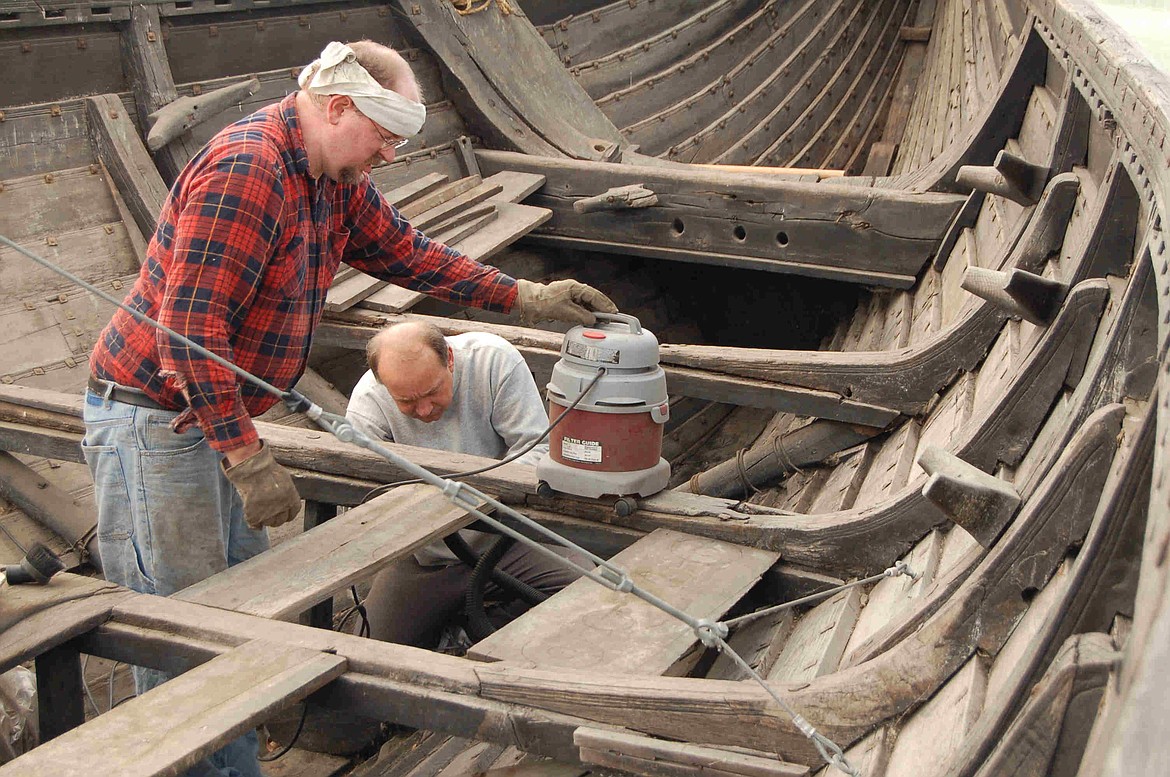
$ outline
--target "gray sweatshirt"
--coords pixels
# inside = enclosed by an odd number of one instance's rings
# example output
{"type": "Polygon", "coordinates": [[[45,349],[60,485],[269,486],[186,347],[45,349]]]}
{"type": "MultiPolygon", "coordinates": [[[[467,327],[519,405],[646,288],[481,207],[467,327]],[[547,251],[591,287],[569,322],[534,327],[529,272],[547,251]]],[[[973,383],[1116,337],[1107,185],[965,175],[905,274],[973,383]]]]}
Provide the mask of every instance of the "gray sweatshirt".
{"type": "MultiPolygon", "coordinates": [[[[347,419],[359,430],[376,439],[388,440],[403,444],[499,459],[505,458],[538,438],[548,424],[547,411],[530,371],[516,348],[499,336],[485,333],[467,333],[446,338],[454,353],[453,402],[436,422],[427,423],[402,415],[385,387],[367,370],[354,389],[346,413],[347,419]]],[[[415,553],[416,561],[425,566],[450,563],[456,560],[444,544],[439,541],[415,553]]],[[[492,536],[464,529],[460,535],[481,553],[492,536]]],[[[546,441],[520,458],[519,462],[534,465],[549,452],[546,441]]]]}

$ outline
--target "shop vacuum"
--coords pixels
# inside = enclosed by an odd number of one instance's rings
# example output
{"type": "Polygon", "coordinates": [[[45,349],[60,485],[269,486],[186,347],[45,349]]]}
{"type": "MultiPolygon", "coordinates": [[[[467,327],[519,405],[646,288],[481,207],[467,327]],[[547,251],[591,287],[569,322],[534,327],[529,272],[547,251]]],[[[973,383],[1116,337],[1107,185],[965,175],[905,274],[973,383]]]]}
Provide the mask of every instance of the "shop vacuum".
{"type": "Polygon", "coordinates": [[[577,326],[566,332],[559,362],[554,366],[547,390],[551,422],[566,414],[549,435],[550,454],[536,466],[540,494],[549,495],[554,491],[588,498],[615,497],[615,508],[619,515],[627,515],[637,507],[636,497],[647,497],[667,487],[671,465],[661,456],[664,425],[670,417],[665,374],[659,363],[658,340],[631,315],[598,313],[595,326],[577,326]]]}

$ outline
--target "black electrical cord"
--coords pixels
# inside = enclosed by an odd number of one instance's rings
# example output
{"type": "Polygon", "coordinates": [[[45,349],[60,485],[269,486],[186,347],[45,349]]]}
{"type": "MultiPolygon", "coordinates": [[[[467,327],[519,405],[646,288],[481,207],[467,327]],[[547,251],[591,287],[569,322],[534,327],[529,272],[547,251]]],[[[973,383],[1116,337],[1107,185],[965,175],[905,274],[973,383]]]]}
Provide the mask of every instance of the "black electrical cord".
{"type": "Polygon", "coordinates": [[[269,762],[274,761],[284,756],[292,749],[299,737],[305,724],[309,705],[305,700],[302,704],[302,711],[298,725],[290,741],[277,752],[270,755],[257,755],[258,760],[262,762],[269,762]]]}
{"type": "MultiPolygon", "coordinates": [[[[574,400],[555,420],[550,423],[538,438],[517,452],[501,460],[480,468],[451,474],[444,476],[449,480],[454,480],[487,472],[514,461],[525,455],[546,439],[553,429],[561,423],[571,410],[575,409],[594,386],[607,371],[605,367],[599,367],[597,373],[586,387],[574,400]]],[[[415,478],[376,486],[372,489],[361,499],[362,504],[392,488],[422,482],[415,478]]]]}

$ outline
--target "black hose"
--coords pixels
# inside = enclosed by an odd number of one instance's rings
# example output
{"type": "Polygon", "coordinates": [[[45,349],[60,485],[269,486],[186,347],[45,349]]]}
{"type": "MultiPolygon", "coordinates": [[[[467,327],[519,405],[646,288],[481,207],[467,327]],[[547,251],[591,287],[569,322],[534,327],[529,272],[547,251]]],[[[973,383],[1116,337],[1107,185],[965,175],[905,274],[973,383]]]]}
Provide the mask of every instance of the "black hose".
{"type": "MultiPolygon", "coordinates": [[[[493,564],[490,570],[491,580],[497,584],[501,589],[524,602],[530,606],[534,606],[546,600],[548,595],[502,570],[497,569],[493,564]]],[[[458,533],[454,533],[444,538],[444,542],[447,546],[458,559],[474,570],[479,563],[481,559],[458,533]]]]}
{"type": "Polygon", "coordinates": [[[479,559],[473,570],[469,580],[465,597],[465,610],[468,634],[472,640],[477,642],[491,635],[496,630],[487,616],[484,605],[485,589],[493,569],[515,542],[513,538],[503,535],[495,539],[489,548],[479,559]]]}

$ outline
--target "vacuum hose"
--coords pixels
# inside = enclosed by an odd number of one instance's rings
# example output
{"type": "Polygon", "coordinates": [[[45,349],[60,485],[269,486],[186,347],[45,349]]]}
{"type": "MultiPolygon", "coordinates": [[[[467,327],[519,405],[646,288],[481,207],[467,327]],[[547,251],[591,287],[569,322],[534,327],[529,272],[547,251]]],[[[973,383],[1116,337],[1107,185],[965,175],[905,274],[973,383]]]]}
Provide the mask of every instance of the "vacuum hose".
{"type": "MultiPolygon", "coordinates": [[[[503,590],[520,599],[530,606],[535,606],[548,598],[548,594],[542,592],[528,584],[501,570],[497,569],[493,563],[489,570],[491,579],[503,590]]],[[[444,542],[456,557],[474,570],[479,564],[481,559],[458,533],[454,533],[444,538],[444,542]]]]}

